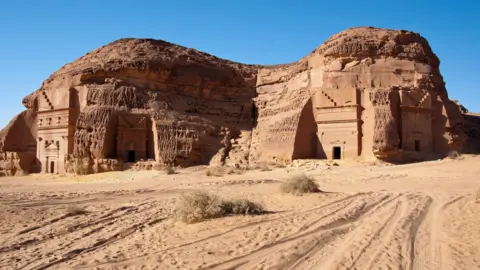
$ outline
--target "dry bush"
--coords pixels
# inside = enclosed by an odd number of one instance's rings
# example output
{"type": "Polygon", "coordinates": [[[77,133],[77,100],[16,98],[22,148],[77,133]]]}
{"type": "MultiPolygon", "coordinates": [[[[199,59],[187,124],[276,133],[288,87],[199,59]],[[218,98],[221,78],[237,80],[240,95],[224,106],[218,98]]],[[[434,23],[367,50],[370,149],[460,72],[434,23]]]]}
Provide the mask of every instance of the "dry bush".
{"type": "Polygon", "coordinates": [[[161,171],[163,167],[160,163],[156,163],[152,164],[152,165],[151,169],[157,171],[161,171]]]}
{"type": "Polygon", "coordinates": [[[85,175],[89,174],[89,170],[88,165],[84,164],[77,164],[79,163],[75,164],[73,169],[75,174],[78,175],[85,175]]]}
{"type": "Polygon", "coordinates": [[[235,174],[240,175],[244,173],[245,171],[245,169],[236,169],[235,172],[235,174]]]}
{"type": "Polygon", "coordinates": [[[227,174],[229,175],[234,174],[242,174],[243,172],[243,170],[230,167],[222,167],[219,166],[215,167],[210,167],[205,171],[205,175],[208,176],[212,176],[219,177],[223,176],[227,174]]]}
{"type": "Polygon", "coordinates": [[[205,175],[208,176],[214,176],[218,177],[219,176],[223,176],[223,169],[222,171],[221,167],[210,167],[205,171],[205,175]]]}
{"type": "Polygon", "coordinates": [[[453,159],[457,159],[461,157],[461,156],[460,152],[456,151],[457,150],[453,150],[451,151],[447,154],[447,156],[448,158],[453,159]]]}
{"type": "Polygon", "coordinates": [[[480,202],[480,187],[476,192],[476,196],[475,194],[476,198],[476,201],[477,203],[480,202]]]}
{"type": "Polygon", "coordinates": [[[218,196],[212,195],[206,192],[200,191],[201,192],[196,192],[189,195],[185,195],[181,197],[175,211],[176,218],[186,223],[195,223],[210,219],[223,217],[229,215],[252,215],[264,213],[263,207],[256,203],[243,199],[229,201],[220,199],[218,196]]]}
{"type": "Polygon", "coordinates": [[[175,168],[169,165],[164,165],[157,163],[155,163],[151,165],[151,169],[157,171],[161,171],[168,175],[174,174],[176,173],[175,168]]]}
{"type": "Polygon", "coordinates": [[[177,218],[184,222],[189,223],[194,223],[209,219],[220,217],[226,215],[225,209],[222,208],[221,201],[217,196],[213,196],[205,192],[196,192],[189,195],[185,195],[181,197],[178,205],[175,210],[175,214],[177,218]]]}
{"type": "Polygon", "coordinates": [[[66,210],[67,215],[72,216],[80,215],[88,213],[88,211],[83,208],[79,206],[73,205],[71,205],[67,207],[66,210]]]}
{"type": "Polygon", "coordinates": [[[168,165],[166,166],[164,166],[162,170],[165,174],[170,175],[175,174],[175,169],[172,167],[168,165]]]}
{"type": "Polygon", "coordinates": [[[25,170],[20,170],[22,169],[18,170],[17,171],[15,174],[15,176],[25,176],[29,175],[29,172],[25,170]]]}
{"type": "Polygon", "coordinates": [[[260,171],[271,171],[271,167],[270,169],[269,164],[265,163],[261,163],[260,165],[259,163],[259,167],[260,171]]]}
{"type": "Polygon", "coordinates": [[[274,163],[273,166],[275,168],[285,168],[286,166],[284,164],[278,163],[274,163]]]}
{"type": "Polygon", "coordinates": [[[266,162],[260,162],[248,168],[251,170],[269,171],[271,170],[268,163],[266,162]]]}
{"type": "Polygon", "coordinates": [[[298,195],[306,193],[311,193],[320,192],[318,185],[313,178],[303,174],[292,177],[292,178],[289,179],[281,185],[281,191],[284,193],[290,193],[296,195],[298,195]]]}
{"type": "Polygon", "coordinates": [[[230,174],[228,175],[235,174],[240,175],[244,173],[244,169],[237,168],[233,168],[231,167],[226,170],[226,174],[230,174]]]}
{"type": "Polygon", "coordinates": [[[283,168],[287,167],[283,164],[274,162],[259,162],[259,163],[249,168],[251,170],[270,171],[274,168],[283,168]]]}
{"type": "Polygon", "coordinates": [[[227,213],[234,215],[258,215],[264,213],[265,211],[262,205],[259,204],[248,200],[246,199],[235,199],[231,201],[223,201],[224,208],[226,209],[227,213]]]}
{"type": "Polygon", "coordinates": [[[214,176],[219,177],[224,175],[225,173],[223,168],[221,167],[210,167],[205,171],[205,175],[208,176],[214,176]]]}

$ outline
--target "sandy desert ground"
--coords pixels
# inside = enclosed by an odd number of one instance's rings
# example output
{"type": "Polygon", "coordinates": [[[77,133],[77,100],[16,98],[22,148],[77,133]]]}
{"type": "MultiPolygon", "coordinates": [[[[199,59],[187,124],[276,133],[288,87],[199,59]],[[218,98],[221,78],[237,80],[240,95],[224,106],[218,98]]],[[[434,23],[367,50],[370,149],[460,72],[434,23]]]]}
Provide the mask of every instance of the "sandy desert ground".
{"type": "Polygon", "coordinates": [[[395,166],[351,164],[330,167],[321,161],[301,161],[290,167],[264,171],[250,171],[240,175],[230,175],[223,177],[207,177],[203,167],[183,169],[172,175],[166,175],[161,172],[116,172],[70,178],[39,175],[0,179],[0,269],[436,269],[480,269],[480,157],[462,155],[462,158],[395,166]],[[263,204],[272,213],[256,216],[233,216],[192,224],[184,224],[172,218],[171,213],[180,195],[195,190],[206,190],[226,198],[247,198],[263,204]],[[279,192],[281,182],[302,171],[314,177],[325,192],[300,196],[287,195],[279,192]],[[66,209],[75,205],[88,210],[86,214],[71,216],[66,209]]]}

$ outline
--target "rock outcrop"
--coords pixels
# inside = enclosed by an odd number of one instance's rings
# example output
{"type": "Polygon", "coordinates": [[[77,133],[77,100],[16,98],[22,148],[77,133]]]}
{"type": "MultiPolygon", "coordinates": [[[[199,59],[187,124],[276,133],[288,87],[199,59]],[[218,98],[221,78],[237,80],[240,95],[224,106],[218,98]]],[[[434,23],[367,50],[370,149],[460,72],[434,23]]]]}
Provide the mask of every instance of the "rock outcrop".
{"type": "Polygon", "coordinates": [[[284,154],[283,158],[288,160],[292,157],[303,158],[335,158],[331,147],[340,147],[342,157],[380,158],[394,162],[431,158],[441,156],[452,148],[460,149],[465,141],[462,115],[448,97],[444,82],[439,70],[440,61],[432,51],[426,40],[418,34],[407,31],[397,31],[374,28],[353,28],[333,36],[310,54],[295,64],[270,68],[260,68],[258,73],[256,102],[259,111],[258,124],[254,131],[252,145],[259,145],[260,151],[250,151],[252,159],[274,159],[284,154]],[[314,120],[301,121],[302,109],[309,107],[312,101],[314,120]]]}
{"type": "Polygon", "coordinates": [[[440,62],[423,37],[413,32],[364,27],[349,29],[333,36],[318,48],[296,63],[273,66],[247,65],[220,59],[208,54],[162,41],[149,39],[121,39],[91,52],[58,70],[43,83],[41,88],[24,99],[27,110],[15,118],[0,134],[3,168],[11,171],[73,172],[89,173],[122,169],[123,165],[141,160],[154,160],[158,163],[185,166],[214,163],[248,166],[258,162],[288,163],[301,158],[381,159],[393,162],[427,159],[444,155],[452,149],[461,149],[466,142],[464,119],[456,104],[449,100],[439,68],[440,62]],[[28,159],[21,156],[28,152],[28,159]],[[18,165],[11,165],[16,158],[18,165]]]}
{"type": "Polygon", "coordinates": [[[36,154],[36,116],[35,107],[31,107],[24,103],[28,109],[15,116],[1,132],[0,130],[0,176],[10,176],[26,174],[33,172],[38,171],[38,164],[36,154]]]}

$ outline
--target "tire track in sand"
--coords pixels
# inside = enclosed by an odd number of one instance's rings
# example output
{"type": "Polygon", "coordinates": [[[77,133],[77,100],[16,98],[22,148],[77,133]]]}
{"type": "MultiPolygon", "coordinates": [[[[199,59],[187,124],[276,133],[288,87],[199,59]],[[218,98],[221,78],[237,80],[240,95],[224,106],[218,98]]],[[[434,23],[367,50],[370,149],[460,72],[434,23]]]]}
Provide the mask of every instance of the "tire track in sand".
{"type": "Polygon", "coordinates": [[[435,270],[444,268],[448,263],[444,262],[446,249],[444,245],[445,239],[445,235],[440,229],[445,213],[445,211],[450,205],[455,204],[466,196],[456,196],[453,198],[449,196],[430,193],[428,195],[432,198],[432,202],[429,213],[427,213],[423,226],[420,226],[415,239],[415,255],[413,263],[413,269],[430,269],[435,270]]]}
{"type": "Polygon", "coordinates": [[[430,208],[432,200],[429,196],[422,196],[411,194],[407,194],[400,199],[401,207],[395,209],[394,214],[384,221],[376,221],[383,215],[388,214],[388,210],[383,212],[375,212],[367,218],[364,224],[360,224],[357,230],[351,232],[351,238],[349,244],[343,244],[344,248],[336,253],[328,263],[322,265],[322,269],[329,269],[341,266],[350,269],[382,269],[392,267],[400,269],[411,269],[415,258],[412,254],[415,249],[415,241],[417,232],[419,227],[423,222],[430,208]]]}
{"type": "Polygon", "coordinates": [[[221,263],[211,265],[203,269],[242,269],[261,268],[286,269],[297,261],[308,254],[320,249],[336,239],[347,233],[350,228],[355,221],[362,217],[363,213],[371,211],[382,205],[390,199],[390,195],[374,195],[372,196],[356,196],[347,206],[333,211],[303,226],[304,229],[300,232],[283,238],[268,246],[264,246],[246,255],[237,257],[221,263]]]}
{"type": "MultiPolygon", "coordinates": [[[[173,256],[178,257],[189,256],[192,250],[200,246],[207,249],[211,248],[217,250],[228,250],[232,247],[230,242],[235,241],[236,245],[249,246],[253,249],[257,250],[266,248],[275,243],[268,243],[264,245],[256,246],[252,246],[255,243],[262,243],[260,237],[266,233],[271,235],[278,234],[283,234],[283,237],[274,242],[281,241],[281,239],[305,232],[306,228],[303,226],[305,222],[309,223],[313,220],[319,219],[316,215],[325,216],[330,216],[343,209],[347,209],[350,204],[354,202],[357,197],[362,197],[373,198],[378,196],[372,192],[367,193],[358,193],[345,196],[342,198],[336,199],[320,206],[285,216],[283,216],[251,222],[235,227],[223,232],[214,234],[197,240],[178,245],[165,248],[145,256],[140,256],[118,261],[114,264],[120,266],[144,260],[156,254],[162,254],[165,256],[173,256]],[[299,228],[292,233],[290,230],[282,231],[284,229],[288,229],[293,224],[297,224],[293,227],[299,228]],[[217,247],[222,243],[229,244],[221,248],[217,247]],[[233,236],[237,240],[232,239],[233,236]]],[[[230,263],[233,259],[226,258],[221,264],[230,263]]],[[[107,265],[100,262],[100,264],[91,265],[88,267],[97,267],[107,265]]],[[[250,255],[251,252],[247,254],[239,254],[236,258],[244,257],[250,255]]],[[[214,265],[206,266],[202,264],[202,269],[215,267],[214,265]]],[[[212,254],[216,252],[212,249],[212,254]]]]}
{"type": "Polygon", "coordinates": [[[329,265],[340,265],[349,269],[354,268],[361,258],[370,251],[379,249],[378,244],[379,240],[390,235],[395,223],[399,220],[399,209],[405,207],[399,195],[388,201],[379,207],[377,207],[371,211],[365,212],[361,219],[356,224],[352,224],[352,228],[349,232],[345,240],[340,239],[336,246],[345,246],[344,249],[334,249],[326,250],[321,254],[314,254],[309,261],[305,260],[302,264],[296,264],[294,269],[315,269],[319,267],[323,269],[328,269],[329,265]]]}
{"type": "MultiPolygon", "coordinates": [[[[157,208],[155,202],[148,203],[139,204],[139,206],[145,206],[144,210],[136,207],[123,206],[112,210],[100,216],[96,216],[89,217],[90,214],[79,216],[83,222],[78,223],[74,220],[69,220],[69,224],[61,224],[61,226],[56,226],[57,230],[49,233],[42,231],[37,232],[46,235],[42,238],[32,238],[36,241],[26,241],[14,244],[1,256],[10,260],[14,254],[15,250],[20,248],[32,250],[36,253],[42,250],[44,251],[38,254],[47,254],[47,257],[43,256],[38,257],[32,254],[26,262],[18,268],[26,268],[31,269],[30,265],[37,263],[37,264],[46,263],[47,260],[52,261],[57,261],[60,253],[62,258],[65,257],[61,262],[66,261],[76,256],[65,254],[65,250],[85,249],[83,253],[89,251],[85,248],[80,247],[84,245],[86,246],[91,245],[99,248],[115,241],[103,241],[109,238],[109,234],[126,235],[118,224],[124,224],[128,226],[131,220],[138,221],[139,219],[134,217],[139,216],[141,221],[144,220],[145,225],[151,226],[159,221],[149,218],[141,218],[142,216],[151,210],[157,208]],[[56,255],[56,258],[48,258],[49,254],[56,255]],[[100,246],[103,242],[107,243],[100,246]]],[[[157,211],[144,216],[150,217],[165,216],[161,209],[157,211]]]]}
{"type": "MultiPolygon", "coordinates": [[[[91,244],[88,244],[84,247],[73,247],[68,251],[61,255],[59,259],[53,260],[47,263],[40,263],[30,269],[41,270],[46,269],[62,263],[71,260],[80,255],[91,252],[103,247],[123,240],[127,237],[147,227],[147,226],[151,226],[166,220],[169,216],[161,216],[161,212],[157,212],[150,215],[145,219],[132,225],[122,229],[115,233],[110,235],[105,238],[101,238],[91,244]],[[153,217],[157,217],[160,216],[159,218],[151,218],[153,217]]],[[[86,236],[90,236],[102,230],[104,228],[97,228],[86,234],[86,236]]],[[[115,225],[113,222],[109,225],[115,225]]]]}

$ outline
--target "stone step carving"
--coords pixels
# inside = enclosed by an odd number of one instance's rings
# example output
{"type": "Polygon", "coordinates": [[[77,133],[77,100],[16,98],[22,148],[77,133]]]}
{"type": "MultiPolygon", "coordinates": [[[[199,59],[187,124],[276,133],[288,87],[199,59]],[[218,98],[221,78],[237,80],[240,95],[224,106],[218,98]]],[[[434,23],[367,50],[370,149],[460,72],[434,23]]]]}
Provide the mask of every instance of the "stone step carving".
{"type": "Polygon", "coordinates": [[[337,106],[337,102],[333,101],[335,100],[329,96],[326,92],[322,90],[321,92],[327,99],[332,105],[332,107],[336,107],[337,106]]]}
{"type": "Polygon", "coordinates": [[[53,110],[54,108],[52,104],[45,91],[43,91],[41,92],[44,98],[48,105],[50,110],[53,110]]]}
{"type": "Polygon", "coordinates": [[[417,106],[419,107],[423,107],[421,106],[424,105],[425,101],[431,96],[430,93],[426,92],[419,102],[418,102],[417,106]]]}

